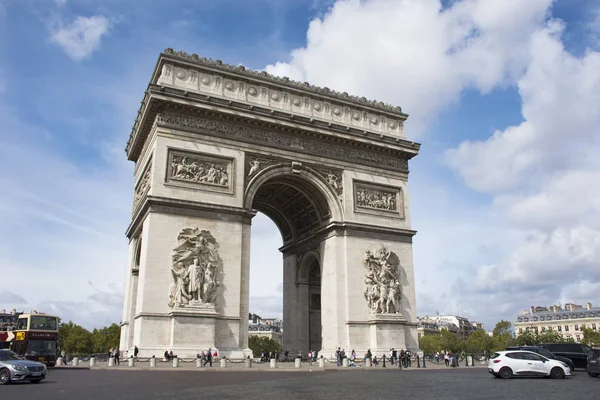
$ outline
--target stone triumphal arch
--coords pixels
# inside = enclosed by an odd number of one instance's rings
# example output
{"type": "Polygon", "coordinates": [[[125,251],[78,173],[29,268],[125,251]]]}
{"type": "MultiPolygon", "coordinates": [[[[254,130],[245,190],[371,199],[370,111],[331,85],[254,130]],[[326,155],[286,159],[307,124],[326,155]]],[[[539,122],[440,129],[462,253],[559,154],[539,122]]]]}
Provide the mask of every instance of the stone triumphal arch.
{"type": "Polygon", "coordinates": [[[248,341],[250,236],[252,218],[258,210],[273,219],[283,238],[284,349],[290,352],[316,350],[327,356],[338,347],[380,353],[393,347],[418,349],[412,247],[407,186],[409,159],[418,154],[419,145],[406,140],[402,126],[407,117],[400,108],[297,82],[167,49],[159,58],[135,122],[126,150],[128,159],[136,163],[132,222],[127,231],[130,249],[121,336],[121,351],[138,346],[140,356],[160,355],[167,349],[183,357],[194,356],[200,349],[217,348],[223,356],[238,357],[249,356],[248,341]]]}

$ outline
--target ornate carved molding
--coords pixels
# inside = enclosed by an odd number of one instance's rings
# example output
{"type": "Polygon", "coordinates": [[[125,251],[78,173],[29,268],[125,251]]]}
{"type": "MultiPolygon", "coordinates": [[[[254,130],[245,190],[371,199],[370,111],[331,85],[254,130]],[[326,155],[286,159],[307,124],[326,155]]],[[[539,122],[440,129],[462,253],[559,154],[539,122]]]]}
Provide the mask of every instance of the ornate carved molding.
{"type": "Polygon", "coordinates": [[[363,212],[379,214],[379,213],[388,214],[394,214],[402,219],[404,215],[403,192],[401,188],[380,185],[364,182],[360,182],[354,181],[354,204],[355,212],[363,212]]]}
{"type": "Polygon", "coordinates": [[[372,314],[397,314],[401,313],[400,306],[401,295],[400,286],[400,262],[398,256],[394,253],[382,247],[374,254],[368,249],[363,262],[365,269],[365,289],[363,293],[372,314]]]}
{"type": "Polygon", "coordinates": [[[331,189],[337,196],[340,202],[343,203],[343,171],[330,168],[313,167],[315,170],[322,175],[331,189]]]}
{"type": "MultiPolygon", "coordinates": [[[[310,91],[330,97],[338,98],[341,100],[390,112],[397,113],[406,118],[402,111],[401,107],[374,100],[369,100],[364,97],[354,96],[344,92],[341,93],[326,87],[320,87],[312,85],[307,82],[300,82],[292,80],[287,77],[280,77],[269,74],[264,71],[255,71],[247,68],[241,65],[232,65],[224,63],[220,60],[213,60],[209,58],[200,57],[196,54],[191,54],[181,51],[176,51],[171,48],[167,48],[163,53],[210,67],[258,78],[278,84],[310,91]]],[[[225,84],[225,89],[233,92],[237,89],[232,81],[230,85],[225,84]]],[[[248,93],[253,96],[257,96],[261,93],[255,89],[255,91],[249,90],[248,93]]],[[[170,77],[172,74],[172,67],[162,71],[170,77]]],[[[275,92],[270,95],[278,100],[281,96],[279,93],[275,92]]],[[[205,80],[201,84],[209,85],[211,81],[205,80]]],[[[294,105],[301,106],[301,100],[300,98],[294,105]]],[[[182,79],[187,76],[181,75],[175,77],[182,79]]],[[[337,110],[333,110],[334,114],[337,110]]]]}
{"type": "Polygon", "coordinates": [[[190,188],[199,188],[216,191],[221,191],[233,193],[234,160],[229,158],[217,157],[206,154],[174,149],[169,149],[168,158],[167,176],[166,181],[167,183],[190,188]]]}
{"type": "Polygon", "coordinates": [[[371,166],[379,166],[398,170],[408,172],[408,159],[398,154],[381,154],[381,152],[355,148],[343,144],[331,143],[308,137],[302,137],[286,132],[275,132],[248,125],[240,125],[222,120],[217,121],[169,111],[165,111],[157,115],[157,123],[163,126],[196,130],[200,130],[208,134],[221,136],[229,139],[245,141],[267,145],[288,150],[295,150],[304,153],[338,159],[354,163],[359,163],[371,166]]]}
{"type": "Polygon", "coordinates": [[[150,161],[142,174],[141,178],[134,191],[134,197],[133,212],[136,209],[143,197],[147,194],[151,187],[151,179],[152,161],[150,161]]]}

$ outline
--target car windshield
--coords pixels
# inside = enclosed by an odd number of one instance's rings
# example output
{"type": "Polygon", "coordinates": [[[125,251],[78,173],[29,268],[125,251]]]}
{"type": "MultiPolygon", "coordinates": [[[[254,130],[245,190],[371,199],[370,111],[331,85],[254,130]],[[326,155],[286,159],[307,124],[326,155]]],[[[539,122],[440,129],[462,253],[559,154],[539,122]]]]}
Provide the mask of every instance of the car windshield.
{"type": "Polygon", "coordinates": [[[18,360],[22,360],[23,358],[19,355],[11,351],[0,351],[0,361],[18,360]]]}
{"type": "Polygon", "coordinates": [[[31,340],[29,343],[26,355],[33,356],[48,356],[56,354],[56,341],[35,340],[31,340]]]}

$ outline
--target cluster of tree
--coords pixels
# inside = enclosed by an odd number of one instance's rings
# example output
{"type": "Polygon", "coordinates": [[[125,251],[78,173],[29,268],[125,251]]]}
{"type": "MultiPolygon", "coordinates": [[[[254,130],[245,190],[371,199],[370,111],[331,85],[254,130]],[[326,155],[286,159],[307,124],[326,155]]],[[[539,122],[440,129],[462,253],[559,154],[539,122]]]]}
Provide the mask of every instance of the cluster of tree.
{"type": "Polygon", "coordinates": [[[111,349],[118,347],[120,338],[120,327],[114,323],[112,325],[99,329],[95,329],[91,332],[80,326],[70,321],[67,323],[63,323],[59,326],[58,339],[58,351],[74,354],[106,353],[111,349]]]}
{"type": "MultiPolygon", "coordinates": [[[[502,350],[509,346],[518,345],[535,345],[541,343],[551,343],[574,342],[573,338],[565,339],[558,331],[546,331],[542,332],[526,331],[516,336],[513,335],[510,322],[502,320],[496,324],[492,336],[481,330],[476,331],[466,338],[464,338],[457,334],[444,329],[438,334],[428,334],[419,338],[419,346],[425,353],[432,354],[438,351],[446,350],[451,352],[482,353],[486,351],[490,353],[495,351],[502,350]]],[[[582,330],[583,336],[581,343],[587,344],[591,346],[600,346],[600,333],[588,328],[582,330]]]]}
{"type": "Polygon", "coordinates": [[[252,351],[255,357],[260,356],[263,352],[270,353],[281,352],[282,348],[279,342],[273,339],[266,337],[261,336],[251,335],[248,340],[248,346],[252,351]]]}

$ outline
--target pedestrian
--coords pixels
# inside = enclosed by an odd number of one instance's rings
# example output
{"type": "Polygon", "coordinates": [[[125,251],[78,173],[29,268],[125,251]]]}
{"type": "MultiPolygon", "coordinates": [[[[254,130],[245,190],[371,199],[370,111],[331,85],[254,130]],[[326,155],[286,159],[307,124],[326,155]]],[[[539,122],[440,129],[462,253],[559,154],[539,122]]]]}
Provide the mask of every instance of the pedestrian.
{"type": "Polygon", "coordinates": [[[120,351],[117,347],[114,352],[115,365],[120,365],[119,356],[120,358],[120,351]]]}
{"type": "Polygon", "coordinates": [[[139,352],[139,348],[138,350],[137,346],[134,346],[134,357],[136,360],[139,352]]]}
{"type": "Polygon", "coordinates": [[[209,348],[207,354],[207,358],[204,363],[203,366],[206,366],[207,362],[211,368],[212,366],[212,350],[213,349],[209,348]]]}

